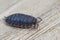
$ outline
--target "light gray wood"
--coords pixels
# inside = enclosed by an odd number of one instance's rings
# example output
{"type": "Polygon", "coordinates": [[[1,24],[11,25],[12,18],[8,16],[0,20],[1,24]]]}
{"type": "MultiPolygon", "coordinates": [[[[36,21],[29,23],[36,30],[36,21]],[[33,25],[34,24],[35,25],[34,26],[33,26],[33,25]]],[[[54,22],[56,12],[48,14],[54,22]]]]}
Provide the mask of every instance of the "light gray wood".
{"type": "Polygon", "coordinates": [[[2,13],[1,12],[0,19],[0,40],[60,40],[60,34],[59,36],[60,30],[59,32],[60,28],[59,25],[60,27],[59,23],[60,25],[60,0],[25,0],[20,2],[19,2],[15,5],[11,7],[11,8],[7,10],[2,13]],[[43,20],[39,23],[39,27],[36,29],[26,29],[16,28],[6,25],[4,21],[4,17],[10,15],[14,13],[18,13],[16,12],[20,13],[18,12],[23,13],[29,15],[31,15],[35,17],[41,17],[42,19],[43,20]]]}

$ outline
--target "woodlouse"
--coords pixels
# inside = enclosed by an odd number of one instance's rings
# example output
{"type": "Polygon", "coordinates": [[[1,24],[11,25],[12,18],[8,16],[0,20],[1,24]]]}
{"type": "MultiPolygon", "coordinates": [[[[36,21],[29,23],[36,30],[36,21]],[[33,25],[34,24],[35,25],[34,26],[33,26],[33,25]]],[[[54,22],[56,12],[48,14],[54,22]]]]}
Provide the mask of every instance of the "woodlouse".
{"type": "MultiPolygon", "coordinates": [[[[10,25],[16,27],[25,28],[29,28],[33,27],[34,28],[38,27],[38,21],[39,23],[38,19],[32,16],[23,14],[17,13],[15,14],[13,14],[5,18],[5,22],[10,25]]],[[[41,22],[41,17],[40,20],[41,22]]]]}

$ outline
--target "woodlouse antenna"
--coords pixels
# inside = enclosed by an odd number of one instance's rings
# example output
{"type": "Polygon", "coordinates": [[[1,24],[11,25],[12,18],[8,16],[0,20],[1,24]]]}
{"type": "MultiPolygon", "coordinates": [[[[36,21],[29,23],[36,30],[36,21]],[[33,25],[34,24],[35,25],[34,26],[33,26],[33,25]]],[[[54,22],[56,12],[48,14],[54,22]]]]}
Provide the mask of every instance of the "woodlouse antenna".
{"type": "Polygon", "coordinates": [[[43,20],[39,17],[37,17],[37,23],[41,22],[43,20]]]}

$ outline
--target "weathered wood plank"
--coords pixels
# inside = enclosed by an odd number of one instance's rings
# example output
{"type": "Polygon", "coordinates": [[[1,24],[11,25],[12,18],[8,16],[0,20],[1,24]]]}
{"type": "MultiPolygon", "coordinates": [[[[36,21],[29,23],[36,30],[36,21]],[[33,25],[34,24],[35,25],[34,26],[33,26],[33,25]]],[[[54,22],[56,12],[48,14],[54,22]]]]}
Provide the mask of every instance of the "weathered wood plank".
{"type": "MultiPolygon", "coordinates": [[[[20,2],[15,5],[9,9],[2,13],[1,13],[0,18],[1,20],[0,20],[1,22],[0,22],[1,25],[0,25],[0,40],[40,40],[41,39],[41,40],[46,40],[47,39],[47,37],[50,37],[50,36],[45,37],[48,34],[51,35],[51,34],[49,34],[50,32],[46,32],[50,30],[52,31],[54,27],[55,26],[60,23],[60,0],[26,0],[26,1],[23,1],[20,3],[20,2]],[[41,22],[41,23],[39,23],[39,26],[38,29],[20,29],[20,28],[14,28],[14,27],[10,27],[10,26],[5,25],[3,18],[4,18],[4,16],[7,16],[11,14],[18,12],[34,16],[36,17],[41,17],[43,19],[41,22]],[[43,38],[46,38],[46,39],[43,39],[43,38]],[[50,28],[52,28],[52,30],[50,28]],[[45,36],[44,34],[46,34],[45,36]],[[41,35],[42,34],[42,35],[41,35]],[[40,35],[41,35],[41,36],[40,35]],[[44,37],[43,36],[44,36],[44,37]],[[40,37],[41,37],[41,38],[40,37]]],[[[51,37],[51,39],[53,39],[54,40],[55,38],[53,38],[51,37]]],[[[52,32],[51,32],[52,33],[52,32]]],[[[54,32],[55,33],[55,32],[54,32]]],[[[49,39],[50,40],[50,39],[49,39]]]]}

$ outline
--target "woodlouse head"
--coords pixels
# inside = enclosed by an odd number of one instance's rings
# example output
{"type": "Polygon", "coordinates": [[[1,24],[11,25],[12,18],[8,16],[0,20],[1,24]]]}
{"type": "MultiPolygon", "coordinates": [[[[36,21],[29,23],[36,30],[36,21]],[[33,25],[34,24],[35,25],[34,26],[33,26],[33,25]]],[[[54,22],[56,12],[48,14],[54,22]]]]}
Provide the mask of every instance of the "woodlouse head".
{"type": "Polygon", "coordinates": [[[41,22],[43,20],[39,17],[37,17],[37,23],[41,22]]]}

